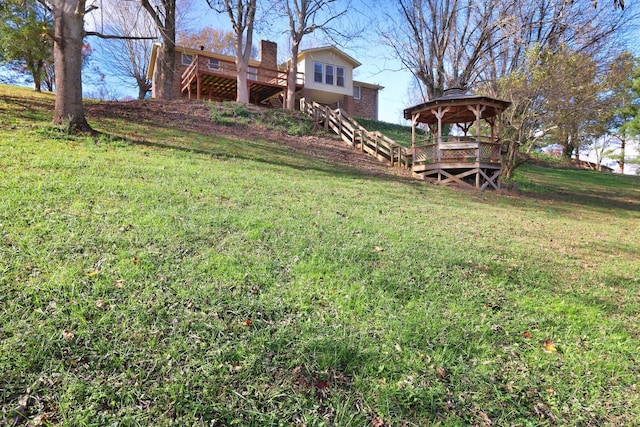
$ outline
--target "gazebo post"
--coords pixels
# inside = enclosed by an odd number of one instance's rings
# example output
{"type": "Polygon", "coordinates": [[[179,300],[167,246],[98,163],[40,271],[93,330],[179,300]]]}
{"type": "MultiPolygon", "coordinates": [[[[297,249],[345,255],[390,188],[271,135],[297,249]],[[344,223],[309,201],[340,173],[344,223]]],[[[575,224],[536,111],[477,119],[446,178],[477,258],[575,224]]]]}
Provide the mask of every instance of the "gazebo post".
{"type": "Polygon", "coordinates": [[[412,152],[414,152],[416,143],[416,128],[420,114],[418,113],[417,113],[412,116],[412,142],[411,146],[412,152]]]}
{"type": "Polygon", "coordinates": [[[442,142],[442,119],[446,113],[450,110],[450,107],[443,108],[439,106],[437,110],[433,109],[432,108],[431,112],[437,119],[437,127],[438,133],[437,143],[439,146],[442,142]]]}

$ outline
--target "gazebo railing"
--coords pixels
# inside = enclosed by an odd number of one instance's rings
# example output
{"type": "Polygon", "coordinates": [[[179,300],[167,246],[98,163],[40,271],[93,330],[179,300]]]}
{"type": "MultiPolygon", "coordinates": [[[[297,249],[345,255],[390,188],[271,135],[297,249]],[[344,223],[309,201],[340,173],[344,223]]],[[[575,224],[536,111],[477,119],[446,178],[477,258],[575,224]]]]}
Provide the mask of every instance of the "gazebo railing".
{"type": "Polygon", "coordinates": [[[420,165],[436,163],[474,163],[478,162],[489,163],[500,163],[502,154],[502,144],[489,137],[480,137],[479,139],[472,137],[449,137],[443,137],[441,143],[432,143],[414,147],[413,163],[414,167],[420,165]]]}

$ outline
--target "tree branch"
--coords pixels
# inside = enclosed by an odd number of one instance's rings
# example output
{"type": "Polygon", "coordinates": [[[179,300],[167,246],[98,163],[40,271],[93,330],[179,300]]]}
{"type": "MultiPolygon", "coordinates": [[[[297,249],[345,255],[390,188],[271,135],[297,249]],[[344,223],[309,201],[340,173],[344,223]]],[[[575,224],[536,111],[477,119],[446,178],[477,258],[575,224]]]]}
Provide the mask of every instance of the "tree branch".
{"type": "Polygon", "coordinates": [[[87,36],[95,36],[104,39],[110,39],[133,40],[156,40],[158,37],[150,36],[131,36],[111,35],[103,34],[99,32],[91,31],[86,31],[85,34],[87,36]]]}

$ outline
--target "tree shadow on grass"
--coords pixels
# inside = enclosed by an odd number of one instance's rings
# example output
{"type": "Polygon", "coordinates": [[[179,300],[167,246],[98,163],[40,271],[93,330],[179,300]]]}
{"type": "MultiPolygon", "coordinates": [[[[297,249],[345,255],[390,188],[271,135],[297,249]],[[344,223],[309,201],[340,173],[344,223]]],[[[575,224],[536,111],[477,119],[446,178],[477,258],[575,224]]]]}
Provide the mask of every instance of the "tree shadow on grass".
{"type": "Polygon", "coordinates": [[[561,190],[554,193],[524,192],[520,193],[521,197],[545,203],[563,203],[572,204],[609,212],[613,209],[640,212],[640,199],[635,200],[622,196],[615,196],[608,193],[603,193],[589,194],[572,191],[565,191],[561,190]]]}

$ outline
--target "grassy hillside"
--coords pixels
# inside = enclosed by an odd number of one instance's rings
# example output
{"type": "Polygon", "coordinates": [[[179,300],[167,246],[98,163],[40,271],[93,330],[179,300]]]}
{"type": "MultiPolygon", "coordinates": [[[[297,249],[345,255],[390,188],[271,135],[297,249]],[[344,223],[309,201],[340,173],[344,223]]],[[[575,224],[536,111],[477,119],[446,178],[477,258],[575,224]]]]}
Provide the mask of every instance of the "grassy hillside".
{"type": "MultiPolygon", "coordinates": [[[[411,126],[406,126],[395,124],[364,118],[356,118],[357,122],[370,132],[378,131],[382,133],[395,141],[399,144],[407,147],[411,147],[411,126]]],[[[418,134],[424,133],[423,129],[417,129],[418,134]]]]}
{"type": "Polygon", "coordinates": [[[640,319],[640,182],[637,178],[530,167],[518,170],[519,195],[457,190],[393,176],[363,172],[267,140],[242,138],[249,128],[228,126],[230,134],[190,131],[167,116],[139,123],[123,113],[87,119],[103,135],[95,140],[49,125],[53,97],[0,85],[0,407],[0,425],[64,425],[246,426],[589,425],[640,425],[640,319]]]}

